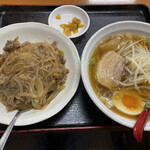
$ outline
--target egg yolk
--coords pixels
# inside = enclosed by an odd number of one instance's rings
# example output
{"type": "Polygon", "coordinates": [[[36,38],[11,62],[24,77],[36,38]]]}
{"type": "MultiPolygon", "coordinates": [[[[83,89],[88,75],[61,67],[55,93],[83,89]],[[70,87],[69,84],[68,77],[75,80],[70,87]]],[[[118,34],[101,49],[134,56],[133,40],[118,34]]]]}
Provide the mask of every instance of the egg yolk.
{"type": "Polygon", "coordinates": [[[134,109],[138,107],[140,105],[139,102],[138,98],[127,94],[124,94],[122,98],[122,102],[127,108],[134,109]]]}

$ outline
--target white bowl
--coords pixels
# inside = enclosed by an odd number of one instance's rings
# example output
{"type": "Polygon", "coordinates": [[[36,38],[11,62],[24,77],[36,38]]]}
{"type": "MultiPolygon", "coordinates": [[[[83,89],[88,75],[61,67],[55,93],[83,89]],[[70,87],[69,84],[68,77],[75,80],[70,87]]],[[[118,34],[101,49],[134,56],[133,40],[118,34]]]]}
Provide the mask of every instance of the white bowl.
{"type": "MultiPolygon", "coordinates": [[[[81,63],[81,69],[82,79],[87,92],[89,95],[91,99],[99,109],[109,117],[115,121],[123,125],[128,127],[133,128],[134,124],[135,124],[135,120],[129,119],[126,118],[116,114],[106,107],[98,98],[93,90],[89,79],[88,68],[89,60],[94,50],[99,43],[101,41],[105,39],[111,35],[115,34],[122,33],[126,32],[131,33],[142,35],[149,37],[150,37],[150,24],[142,22],[136,21],[123,21],[119,22],[113,23],[104,27],[99,30],[90,38],[85,47],[82,54],[81,63]]],[[[145,127],[145,130],[150,130],[150,121],[148,121],[145,127]]]]}
{"type": "Polygon", "coordinates": [[[60,26],[60,24],[69,24],[67,23],[72,21],[71,20],[75,17],[76,17],[81,20],[82,24],[84,24],[84,27],[82,28],[77,29],[79,30],[78,33],[74,34],[70,35],[72,36],[68,36],[66,37],[72,38],[76,38],[84,34],[88,29],[90,24],[90,20],[88,14],[81,8],[74,5],[64,5],[59,7],[58,7],[51,12],[48,19],[48,23],[51,27],[52,26],[57,29],[63,33],[63,29],[60,26]],[[61,19],[60,20],[56,19],[56,17],[59,13],[61,15],[61,19]]]}
{"type": "MultiPolygon", "coordinates": [[[[57,41],[58,43],[58,47],[64,51],[64,55],[66,60],[66,68],[68,68],[70,72],[69,73],[66,83],[66,88],[59,93],[49,104],[44,110],[34,110],[34,109],[28,112],[23,113],[17,120],[15,124],[16,126],[20,126],[27,125],[39,122],[51,117],[57,113],[64,108],[71,99],[75,93],[77,89],[79,83],[80,75],[80,61],[79,56],[77,50],[75,46],[70,39],[65,36],[60,32],[54,28],[44,24],[31,22],[27,22],[29,23],[22,23],[14,24],[4,27],[0,29],[0,42],[1,40],[0,49],[0,53],[4,52],[2,50],[7,40],[12,40],[16,37],[18,36],[21,43],[26,41],[33,42],[44,42],[45,40],[50,43],[53,41],[57,41]]],[[[7,113],[5,106],[1,103],[0,104],[0,123],[5,124],[9,124],[16,112],[16,111],[11,112],[7,113]]]]}

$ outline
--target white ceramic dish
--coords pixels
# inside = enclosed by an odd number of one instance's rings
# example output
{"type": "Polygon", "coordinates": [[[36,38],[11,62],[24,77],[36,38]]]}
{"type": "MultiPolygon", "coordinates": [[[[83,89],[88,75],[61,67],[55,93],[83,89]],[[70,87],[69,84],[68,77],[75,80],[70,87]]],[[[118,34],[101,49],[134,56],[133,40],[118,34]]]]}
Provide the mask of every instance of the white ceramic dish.
{"type": "MultiPolygon", "coordinates": [[[[142,35],[149,37],[150,37],[150,24],[142,22],[136,21],[124,21],[120,22],[117,22],[104,27],[96,32],[89,40],[86,45],[83,51],[81,61],[81,72],[84,85],[91,99],[99,109],[109,117],[115,121],[123,125],[128,127],[133,128],[134,124],[135,124],[135,120],[128,119],[118,115],[106,107],[98,98],[94,92],[91,85],[89,80],[88,69],[89,60],[94,50],[99,43],[101,41],[105,39],[111,35],[115,34],[122,33],[126,32],[131,33],[142,35]]],[[[150,130],[150,121],[148,121],[145,127],[145,130],[150,130]]]]}
{"type": "Polygon", "coordinates": [[[69,24],[67,23],[72,21],[71,20],[75,17],[76,17],[81,20],[82,24],[86,25],[82,28],[78,28],[79,32],[75,34],[73,34],[70,36],[67,37],[72,38],[76,38],[84,34],[88,29],[90,24],[90,20],[88,15],[82,8],[72,5],[64,5],[59,7],[58,7],[51,12],[48,19],[48,23],[51,27],[52,26],[57,29],[63,33],[63,29],[60,26],[60,24],[69,24]],[[56,19],[56,17],[59,13],[61,15],[61,19],[60,20],[56,19]]]}
{"type": "MultiPolygon", "coordinates": [[[[22,23],[14,24],[4,27],[0,29],[0,42],[1,40],[0,49],[0,53],[2,53],[2,50],[7,40],[12,40],[16,37],[18,36],[21,43],[26,41],[35,42],[43,42],[46,40],[47,42],[58,41],[58,47],[64,51],[64,53],[66,61],[66,66],[69,70],[70,71],[66,82],[66,88],[57,95],[49,104],[46,109],[42,110],[34,110],[34,109],[28,112],[23,113],[18,119],[15,124],[17,126],[29,125],[35,123],[42,121],[54,115],[64,108],[68,102],[69,102],[76,91],[79,83],[80,75],[80,61],[78,53],[76,48],[69,38],[65,36],[60,32],[54,28],[44,24],[38,23],[29,22],[27,23],[22,23]]],[[[0,103],[0,123],[5,124],[9,124],[16,112],[16,111],[11,112],[7,113],[5,106],[0,103]]]]}

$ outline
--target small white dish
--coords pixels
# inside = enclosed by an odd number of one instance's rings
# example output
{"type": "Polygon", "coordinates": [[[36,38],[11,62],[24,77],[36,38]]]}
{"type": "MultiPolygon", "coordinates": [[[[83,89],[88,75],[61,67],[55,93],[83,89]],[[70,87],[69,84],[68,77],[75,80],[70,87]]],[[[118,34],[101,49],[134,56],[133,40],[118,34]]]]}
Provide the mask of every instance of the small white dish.
{"type": "MultiPolygon", "coordinates": [[[[3,51],[3,47],[4,47],[7,40],[11,40],[15,39],[18,35],[20,43],[27,41],[32,42],[44,42],[45,40],[50,43],[53,41],[57,41],[58,42],[58,46],[63,52],[64,50],[64,54],[66,61],[66,66],[69,70],[69,72],[67,80],[65,85],[66,85],[65,89],[60,92],[49,104],[44,110],[37,110],[33,109],[29,111],[22,114],[21,115],[17,120],[15,124],[16,126],[20,126],[33,124],[44,120],[49,118],[53,116],[64,108],[71,99],[75,93],[77,89],[79,83],[80,77],[80,59],[77,50],[75,46],[70,39],[65,36],[60,32],[54,28],[44,24],[40,23],[30,22],[26,22],[28,23],[20,23],[9,25],[0,29],[0,42],[1,40],[0,49],[0,53],[4,52],[3,51]]],[[[8,125],[12,119],[16,112],[17,111],[10,112],[8,113],[5,107],[1,102],[0,104],[0,123],[8,125]]]]}
{"type": "MultiPolygon", "coordinates": [[[[100,42],[107,38],[111,35],[122,33],[129,33],[146,36],[146,37],[150,37],[150,24],[138,21],[120,21],[122,22],[118,22],[110,24],[98,30],[89,40],[85,46],[82,54],[81,61],[81,73],[83,82],[87,92],[89,95],[91,99],[100,110],[109,117],[113,120],[121,124],[130,128],[134,128],[133,127],[136,121],[131,119],[126,118],[115,113],[105,106],[99,99],[96,95],[92,87],[90,82],[88,70],[89,60],[94,50],[100,42]]],[[[145,130],[150,131],[150,121],[149,119],[144,129],[145,130]]]]}
{"type": "Polygon", "coordinates": [[[57,29],[63,33],[63,29],[60,26],[60,24],[68,24],[68,22],[71,22],[74,17],[76,17],[81,20],[82,24],[84,24],[84,27],[82,28],[77,29],[79,30],[78,33],[74,34],[73,35],[73,32],[71,36],[67,36],[67,37],[72,38],[76,38],[82,35],[88,30],[90,23],[90,19],[88,15],[82,8],[72,5],[64,5],[59,7],[58,7],[51,12],[49,16],[48,21],[49,26],[51,26],[57,29]],[[59,13],[61,17],[60,21],[59,19],[56,19],[56,17],[59,13]]]}

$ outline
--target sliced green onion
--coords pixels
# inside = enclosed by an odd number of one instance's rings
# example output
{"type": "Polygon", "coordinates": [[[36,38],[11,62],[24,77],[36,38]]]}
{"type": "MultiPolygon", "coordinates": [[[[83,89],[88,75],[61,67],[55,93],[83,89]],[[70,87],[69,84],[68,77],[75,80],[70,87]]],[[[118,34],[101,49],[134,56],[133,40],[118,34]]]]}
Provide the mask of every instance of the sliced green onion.
{"type": "Polygon", "coordinates": [[[147,113],[148,111],[148,109],[145,104],[144,108],[147,113]]]}
{"type": "Polygon", "coordinates": [[[89,61],[89,65],[94,65],[96,61],[95,62],[95,58],[91,58],[89,61]]]}

